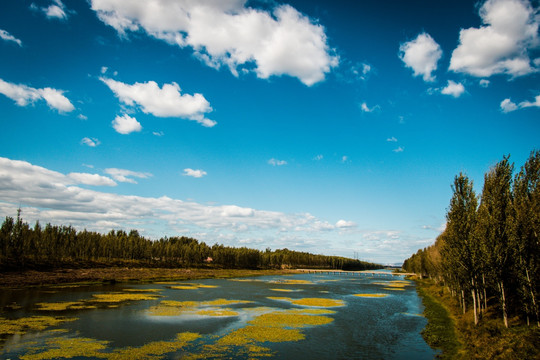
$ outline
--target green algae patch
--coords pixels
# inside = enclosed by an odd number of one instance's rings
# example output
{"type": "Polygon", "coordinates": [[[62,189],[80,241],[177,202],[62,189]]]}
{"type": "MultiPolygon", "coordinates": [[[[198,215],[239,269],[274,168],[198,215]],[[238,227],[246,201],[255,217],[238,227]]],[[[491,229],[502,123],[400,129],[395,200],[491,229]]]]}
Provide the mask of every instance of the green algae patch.
{"type": "Polygon", "coordinates": [[[46,303],[36,303],[35,305],[37,306],[36,310],[41,311],[61,311],[74,310],[95,309],[97,306],[89,305],[81,300],[76,302],[68,302],[46,303]]]}
{"type": "Polygon", "coordinates": [[[200,310],[195,313],[198,315],[204,316],[221,317],[226,317],[237,316],[240,314],[239,313],[231,309],[203,309],[205,310],[200,310]]]}
{"type": "Polygon", "coordinates": [[[308,280],[290,279],[286,279],[288,280],[280,280],[270,281],[270,283],[282,284],[287,285],[296,285],[313,284],[313,282],[308,280]]]}
{"type": "Polygon", "coordinates": [[[70,318],[46,316],[31,316],[33,317],[28,317],[16,319],[8,319],[0,318],[0,337],[4,337],[10,335],[22,335],[30,331],[42,331],[50,327],[57,326],[63,323],[76,320],[76,318],[70,318]]]}
{"type": "Polygon", "coordinates": [[[237,304],[244,304],[253,303],[253,301],[241,300],[231,300],[221,299],[217,299],[215,300],[202,302],[200,303],[201,305],[210,306],[219,306],[237,304]]]}
{"type": "Polygon", "coordinates": [[[366,298],[383,298],[388,296],[388,294],[380,293],[367,293],[363,294],[354,294],[354,296],[366,298]]]}
{"type": "Polygon", "coordinates": [[[249,322],[250,324],[258,326],[271,327],[300,328],[308,327],[309,326],[324,325],[333,321],[331,317],[302,314],[285,311],[283,312],[275,312],[261,315],[249,322]]]}
{"type": "Polygon", "coordinates": [[[163,359],[165,354],[176,352],[183,349],[190,343],[200,338],[200,334],[190,332],[178,333],[175,340],[171,341],[158,341],[149,343],[139,347],[129,347],[115,350],[111,353],[105,354],[109,360],[130,360],[134,359],[143,360],[163,359]]]}
{"type": "Polygon", "coordinates": [[[179,283],[178,285],[170,286],[169,287],[170,289],[179,290],[194,290],[204,288],[216,288],[219,286],[215,285],[208,285],[196,283],[179,283]]]}
{"type": "Polygon", "coordinates": [[[253,345],[254,343],[275,342],[286,342],[297,341],[305,339],[304,333],[297,329],[292,329],[278,328],[267,326],[246,326],[246,327],[238,329],[221,338],[217,343],[219,345],[240,346],[253,345]]]}
{"type": "Polygon", "coordinates": [[[128,289],[123,289],[123,291],[128,292],[145,293],[157,293],[162,291],[162,289],[140,289],[130,288],[128,289]]]}
{"type": "Polygon", "coordinates": [[[305,306],[322,307],[335,307],[344,306],[346,303],[342,300],[331,299],[325,298],[308,298],[294,299],[286,297],[268,297],[268,299],[282,301],[287,301],[295,305],[305,306]]]}
{"type": "Polygon", "coordinates": [[[92,299],[89,301],[100,303],[118,303],[130,301],[154,300],[160,297],[154,294],[124,293],[117,293],[111,292],[113,293],[98,294],[94,294],[92,299]]]}
{"type": "Polygon", "coordinates": [[[50,359],[83,357],[96,358],[107,358],[109,354],[101,353],[101,351],[106,349],[108,345],[108,341],[103,341],[87,338],[54,338],[46,341],[46,346],[42,349],[33,349],[28,353],[20,357],[21,360],[35,360],[50,359]],[[40,352],[39,350],[45,350],[40,352]]]}

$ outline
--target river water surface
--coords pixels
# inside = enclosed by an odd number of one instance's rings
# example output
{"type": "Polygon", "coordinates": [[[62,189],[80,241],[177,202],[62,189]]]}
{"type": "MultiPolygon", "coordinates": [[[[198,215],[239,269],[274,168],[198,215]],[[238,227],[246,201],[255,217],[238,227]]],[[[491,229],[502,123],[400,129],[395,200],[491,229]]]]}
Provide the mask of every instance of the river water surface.
{"type": "Polygon", "coordinates": [[[72,287],[54,287],[29,290],[3,290],[0,296],[2,332],[13,332],[0,345],[0,358],[29,360],[62,358],[85,359],[91,358],[102,359],[262,359],[266,358],[289,359],[432,359],[436,353],[423,341],[420,333],[427,321],[421,315],[423,308],[413,283],[396,276],[384,274],[304,274],[233,279],[213,279],[137,285],[126,284],[72,287]]]}

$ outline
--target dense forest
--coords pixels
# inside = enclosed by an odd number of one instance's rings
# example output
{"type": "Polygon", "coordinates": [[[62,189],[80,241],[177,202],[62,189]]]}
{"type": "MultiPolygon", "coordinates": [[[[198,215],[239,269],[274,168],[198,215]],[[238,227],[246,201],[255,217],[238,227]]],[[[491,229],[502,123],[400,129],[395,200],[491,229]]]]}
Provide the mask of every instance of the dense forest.
{"type": "Polygon", "coordinates": [[[216,244],[211,246],[190,237],[165,237],[155,241],[146,238],[140,235],[137,230],[132,230],[128,233],[121,230],[113,230],[105,235],[84,230],[79,232],[71,226],[59,226],[48,224],[44,227],[38,222],[32,227],[21,219],[20,208],[16,218],[6,217],[0,229],[0,270],[18,270],[32,268],[82,266],[125,264],[133,263],[140,266],[159,267],[195,267],[204,266],[253,269],[260,268],[291,268],[296,267],[359,270],[382,268],[380,265],[343,257],[319,255],[283,249],[262,251],[245,247],[237,248],[216,244]]]}
{"type": "Polygon", "coordinates": [[[482,192],[478,197],[474,190],[472,181],[462,173],[456,176],[452,187],[453,193],[446,215],[447,222],[445,231],[440,234],[432,246],[420,250],[404,262],[403,269],[431,278],[444,284],[458,301],[464,313],[472,310],[476,325],[489,310],[496,310],[507,328],[509,318],[520,319],[528,324],[534,324],[540,327],[539,309],[540,263],[540,151],[533,151],[518,173],[514,175],[514,165],[509,160],[509,156],[505,157],[485,174],[482,192]]]}

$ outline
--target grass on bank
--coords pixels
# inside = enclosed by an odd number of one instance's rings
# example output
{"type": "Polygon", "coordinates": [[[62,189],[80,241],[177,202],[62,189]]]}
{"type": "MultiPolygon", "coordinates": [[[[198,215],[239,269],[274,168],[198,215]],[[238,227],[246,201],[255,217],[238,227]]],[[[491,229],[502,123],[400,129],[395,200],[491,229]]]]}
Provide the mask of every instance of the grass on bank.
{"type": "Polygon", "coordinates": [[[423,337],[430,346],[441,351],[437,358],[466,360],[473,359],[499,359],[509,360],[540,359],[540,329],[535,325],[528,326],[523,324],[516,318],[510,320],[510,328],[505,328],[499,313],[491,310],[484,314],[478,325],[474,325],[472,311],[463,314],[456,300],[450,296],[448,290],[429,280],[417,280],[417,289],[425,307],[424,314],[429,321],[422,333],[423,337]]]}

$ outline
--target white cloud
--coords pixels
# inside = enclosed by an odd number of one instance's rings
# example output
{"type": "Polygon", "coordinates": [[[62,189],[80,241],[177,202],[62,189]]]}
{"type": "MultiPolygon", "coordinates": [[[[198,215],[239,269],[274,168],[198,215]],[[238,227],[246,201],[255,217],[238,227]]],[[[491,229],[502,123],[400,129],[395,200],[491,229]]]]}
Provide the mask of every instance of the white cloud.
{"type": "Polygon", "coordinates": [[[400,146],[399,147],[393,150],[392,151],[396,153],[400,153],[404,151],[404,148],[400,146]]]}
{"type": "Polygon", "coordinates": [[[540,107],[540,95],[536,96],[534,101],[530,102],[531,101],[524,101],[517,104],[513,102],[508,98],[503,100],[500,105],[501,110],[505,113],[511,112],[520,109],[531,107],[540,107]]]}
{"type": "Polygon", "coordinates": [[[185,170],[184,168],[184,176],[188,176],[196,178],[201,178],[206,175],[207,175],[207,172],[199,169],[195,170],[190,168],[186,168],[185,170]]]}
{"type": "Polygon", "coordinates": [[[312,159],[318,161],[319,161],[323,159],[323,155],[321,154],[317,155],[312,159]]]}
{"type": "Polygon", "coordinates": [[[348,156],[344,156],[346,155],[342,156],[341,161],[342,163],[346,163],[348,160],[348,156]]]}
{"type": "Polygon", "coordinates": [[[136,184],[138,183],[130,177],[142,178],[144,179],[153,176],[151,173],[134,172],[134,171],[124,169],[112,168],[107,168],[104,172],[112,176],[115,181],[124,182],[136,184]]]}
{"type": "Polygon", "coordinates": [[[83,114],[79,114],[77,117],[81,120],[88,120],[88,117],[83,114]]]}
{"type": "Polygon", "coordinates": [[[268,164],[269,164],[273,166],[280,166],[287,165],[287,161],[283,160],[279,160],[272,158],[268,160],[268,164]]]}
{"type": "Polygon", "coordinates": [[[485,79],[481,79],[479,82],[480,86],[486,88],[489,86],[490,82],[489,80],[485,79]]]}
{"type": "Polygon", "coordinates": [[[67,175],[22,161],[0,158],[0,215],[11,216],[19,205],[23,207],[25,220],[37,220],[59,224],[72,224],[77,227],[101,231],[109,231],[111,227],[120,228],[142,228],[158,224],[160,235],[177,234],[176,228],[184,229],[183,234],[208,234],[209,240],[230,238],[229,242],[249,241],[262,237],[267,240],[260,246],[291,246],[289,241],[281,242],[284,237],[291,237],[301,246],[306,241],[311,241],[313,232],[328,232],[332,225],[309,214],[287,214],[280,212],[259,210],[233,205],[206,205],[174,199],[164,196],[158,198],[108,193],[81,188],[75,185],[81,182],[98,184],[105,179],[83,175],[67,175]],[[296,229],[303,231],[309,231],[311,235],[299,233],[296,229]]]}
{"type": "Polygon", "coordinates": [[[508,98],[506,99],[505,99],[501,102],[500,107],[503,112],[506,113],[514,111],[518,109],[518,106],[508,98]]]}
{"type": "Polygon", "coordinates": [[[229,0],[215,1],[211,0],[189,1],[149,0],[139,1],[91,0],[91,6],[101,21],[116,29],[120,36],[126,37],[128,32],[144,31],[150,36],[181,47],[191,47],[197,57],[213,68],[228,67],[236,77],[239,71],[254,71],[259,78],[284,75],[296,77],[309,86],[324,80],[325,74],[338,65],[338,57],[334,55],[328,45],[324,28],[288,5],[280,5],[274,8],[272,12],[245,7],[246,0],[229,0]]]}
{"type": "Polygon", "coordinates": [[[428,33],[421,33],[414,40],[401,44],[399,56],[406,66],[410,68],[414,71],[414,76],[418,76],[422,75],[424,81],[434,81],[436,77],[431,74],[437,69],[437,64],[442,55],[442,51],[440,47],[428,33]]]}
{"type": "Polygon", "coordinates": [[[19,39],[15,37],[8,32],[2,29],[0,29],[0,38],[6,41],[9,41],[17,43],[18,45],[22,47],[22,41],[19,39]]]}
{"type": "Polygon", "coordinates": [[[450,95],[456,98],[457,98],[463,94],[465,90],[464,86],[460,83],[456,83],[452,80],[448,80],[447,86],[442,89],[441,93],[446,95],[450,95]]]}
{"type": "Polygon", "coordinates": [[[126,114],[122,116],[117,116],[112,122],[113,127],[118,133],[123,134],[128,134],[134,132],[140,132],[142,128],[141,124],[134,118],[126,114]]]}
{"type": "Polygon", "coordinates": [[[43,12],[48,19],[66,20],[68,18],[68,14],[67,10],[65,6],[61,0],[52,0],[49,6],[44,7],[40,7],[33,3],[31,4],[30,8],[35,11],[39,11],[43,12]]]}
{"type": "Polygon", "coordinates": [[[164,136],[164,132],[162,131],[156,132],[158,131],[154,131],[152,134],[156,136],[160,137],[164,136]]]}
{"type": "Polygon", "coordinates": [[[99,140],[95,138],[90,138],[86,137],[81,140],[81,144],[84,144],[90,147],[96,147],[101,144],[99,140]]]}
{"type": "Polygon", "coordinates": [[[118,184],[109,178],[98,174],[80,173],[71,173],[67,176],[74,180],[78,183],[87,185],[98,186],[115,186],[118,184]]]}
{"type": "Polygon", "coordinates": [[[393,137],[389,138],[387,138],[386,141],[389,142],[396,142],[398,141],[397,138],[393,137]]]}
{"type": "Polygon", "coordinates": [[[374,111],[380,109],[380,106],[378,105],[376,105],[370,108],[367,104],[368,103],[364,102],[360,105],[362,112],[366,112],[369,113],[374,111]]]}
{"type": "Polygon", "coordinates": [[[165,84],[160,88],[156,82],[152,81],[130,85],[112,79],[104,78],[100,78],[115,94],[121,102],[128,106],[134,106],[138,105],[144,113],[153,115],[159,117],[172,117],[185,118],[191,120],[196,121],[206,127],[213,127],[217,122],[205,118],[204,114],[213,111],[209,103],[202,94],[197,93],[193,95],[186,94],[182,94],[179,85],[175,83],[165,84]]]}
{"type": "Polygon", "coordinates": [[[338,228],[342,229],[353,228],[357,226],[357,224],[351,221],[342,220],[338,220],[335,226],[338,228]]]}
{"type": "Polygon", "coordinates": [[[63,94],[64,91],[50,88],[43,88],[39,89],[20,84],[13,84],[0,79],[0,93],[15,101],[18,106],[25,106],[31,104],[39,100],[44,100],[52,108],[60,112],[70,112],[75,109],[71,102],[63,94]]]}
{"type": "Polygon", "coordinates": [[[539,42],[538,34],[539,20],[535,10],[527,0],[487,0],[480,9],[479,14],[485,26],[478,28],[461,29],[460,34],[460,42],[458,46],[453,52],[449,69],[453,71],[465,73],[479,77],[488,77],[495,74],[507,74],[513,77],[522,76],[538,70],[531,67],[528,51],[538,46],[539,42]]]}

